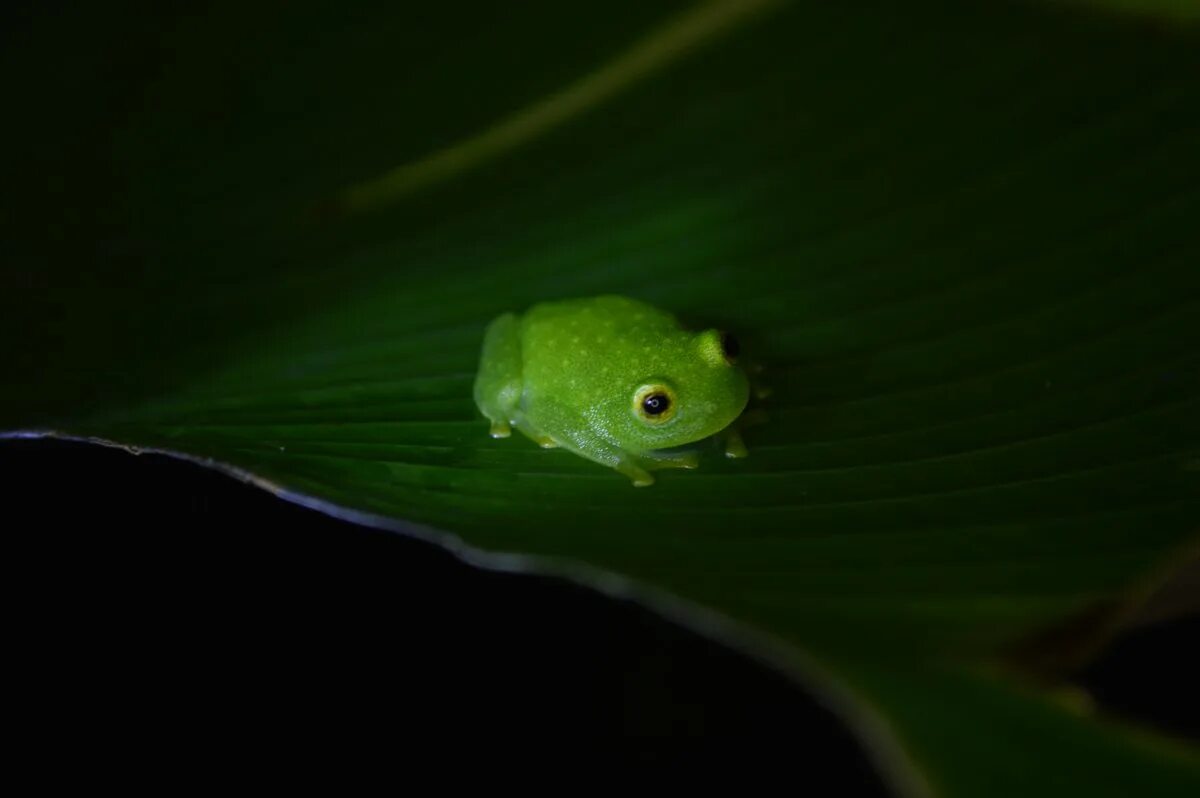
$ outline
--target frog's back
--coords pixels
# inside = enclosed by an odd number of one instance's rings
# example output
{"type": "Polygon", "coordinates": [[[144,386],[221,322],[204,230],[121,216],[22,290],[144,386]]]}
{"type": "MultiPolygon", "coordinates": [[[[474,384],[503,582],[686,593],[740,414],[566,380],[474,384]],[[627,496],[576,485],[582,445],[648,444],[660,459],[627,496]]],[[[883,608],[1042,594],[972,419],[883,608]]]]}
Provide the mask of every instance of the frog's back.
{"type": "Polygon", "coordinates": [[[620,387],[640,373],[653,370],[655,361],[667,355],[675,342],[683,340],[685,334],[673,315],[642,302],[621,296],[606,295],[587,299],[573,299],[543,303],[531,308],[522,319],[522,341],[524,352],[526,384],[586,402],[595,402],[611,396],[615,387],[620,387]]]}

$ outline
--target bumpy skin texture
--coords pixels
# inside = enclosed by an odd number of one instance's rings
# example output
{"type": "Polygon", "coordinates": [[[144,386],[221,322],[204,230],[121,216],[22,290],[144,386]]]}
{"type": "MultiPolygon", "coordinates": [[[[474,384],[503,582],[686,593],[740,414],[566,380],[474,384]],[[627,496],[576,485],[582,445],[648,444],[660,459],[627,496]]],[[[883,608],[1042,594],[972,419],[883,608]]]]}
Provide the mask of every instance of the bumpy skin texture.
{"type": "Polygon", "coordinates": [[[653,484],[649,470],[670,467],[694,468],[699,461],[696,451],[663,451],[721,434],[726,438],[726,454],[741,457],[746,452],[732,423],[742,414],[749,397],[749,378],[736,364],[736,341],[718,330],[687,332],[673,315],[620,295],[542,303],[520,316],[510,313],[499,317],[487,328],[474,394],[479,409],[492,423],[492,437],[508,437],[513,426],[545,448],[560,446],[629,476],[637,486],[653,484]]]}

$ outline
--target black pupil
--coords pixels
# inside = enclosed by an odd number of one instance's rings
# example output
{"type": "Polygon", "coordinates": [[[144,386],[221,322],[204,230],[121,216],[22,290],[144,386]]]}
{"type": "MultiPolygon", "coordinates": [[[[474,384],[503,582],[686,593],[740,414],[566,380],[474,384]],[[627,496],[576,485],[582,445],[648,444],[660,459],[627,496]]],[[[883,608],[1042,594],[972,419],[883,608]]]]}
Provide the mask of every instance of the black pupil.
{"type": "Polygon", "coordinates": [[[736,337],[729,333],[723,333],[721,341],[722,348],[726,357],[730,359],[736,358],[740,352],[740,346],[736,337]]]}
{"type": "Polygon", "coordinates": [[[644,399],[643,404],[643,408],[647,415],[654,416],[660,415],[668,409],[670,402],[667,396],[660,394],[652,394],[644,399]]]}

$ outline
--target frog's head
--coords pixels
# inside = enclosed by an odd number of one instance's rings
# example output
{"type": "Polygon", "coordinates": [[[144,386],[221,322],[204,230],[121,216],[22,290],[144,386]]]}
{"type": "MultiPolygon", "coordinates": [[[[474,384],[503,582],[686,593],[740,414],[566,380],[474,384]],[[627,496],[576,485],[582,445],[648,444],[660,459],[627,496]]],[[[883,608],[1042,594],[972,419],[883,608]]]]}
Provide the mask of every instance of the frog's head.
{"type": "Polygon", "coordinates": [[[617,432],[623,439],[621,443],[631,449],[657,449],[674,447],[700,440],[723,430],[741,414],[749,399],[749,380],[737,363],[739,345],[734,335],[718,330],[707,330],[685,338],[680,346],[654,364],[655,372],[639,378],[626,399],[628,411],[617,432]]]}

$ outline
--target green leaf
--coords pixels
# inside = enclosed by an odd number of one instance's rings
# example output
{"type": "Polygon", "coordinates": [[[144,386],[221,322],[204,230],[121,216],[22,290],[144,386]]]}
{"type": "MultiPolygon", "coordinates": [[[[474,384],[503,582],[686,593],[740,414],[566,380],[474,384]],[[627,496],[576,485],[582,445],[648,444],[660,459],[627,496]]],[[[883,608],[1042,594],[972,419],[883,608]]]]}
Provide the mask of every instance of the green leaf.
{"type": "Polygon", "coordinates": [[[1197,794],[1200,764],[1195,751],[1073,711],[1031,685],[1014,653],[1069,621],[1126,605],[1195,538],[1200,511],[1200,37],[1197,28],[1055,4],[994,2],[555,4],[444,9],[300,4],[283,12],[217,3],[203,13],[80,11],[13,22],[1,49],[9,108],[0,356],[10,380],[0,388],[0,430],[88,437],[210,460],[285,496],[351,517],[433,537],[487,564],[557,572],[643,601],[784,667],[843,711],[901,792],[953,795],[1197,794]],[[470,393],[483,328],[496,315],[543,299],[622,292],[737,333],[769,366],[769,423],[747,430],[748,460],[707,459],[695,473],[666,473],[648,490],[565,452],[488,438],[470,393]]]}

